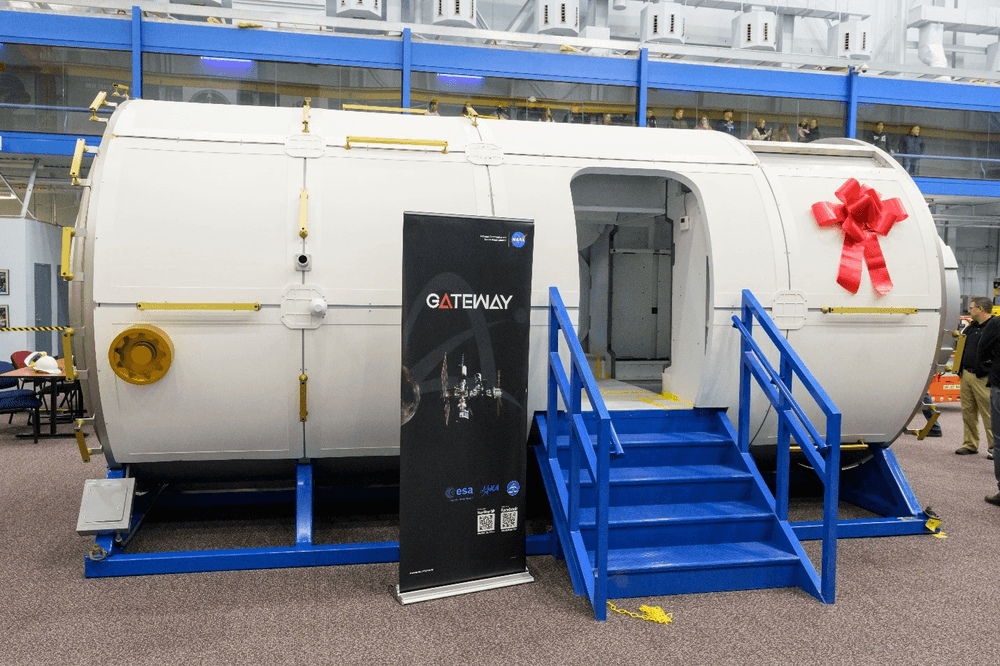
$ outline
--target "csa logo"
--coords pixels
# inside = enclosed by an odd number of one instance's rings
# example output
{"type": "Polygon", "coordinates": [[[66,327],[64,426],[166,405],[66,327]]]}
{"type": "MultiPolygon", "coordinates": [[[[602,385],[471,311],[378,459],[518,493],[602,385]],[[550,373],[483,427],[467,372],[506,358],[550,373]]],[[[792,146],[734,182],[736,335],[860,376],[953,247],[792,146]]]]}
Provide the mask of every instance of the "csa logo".
{"type": "Polygon", "coordinates": [[[514,232],[511,237],[511,242],[514,247],[519,248],[523,247],[526,242],[526,237],[524,233],[520,232],[514,232]]]}
{"type": "Polygon", "coordinates": [[[519,483],[516,481],[511,481],[506,488],[508,495],[515,496],[519,493],[520,487],[519,483]]]}

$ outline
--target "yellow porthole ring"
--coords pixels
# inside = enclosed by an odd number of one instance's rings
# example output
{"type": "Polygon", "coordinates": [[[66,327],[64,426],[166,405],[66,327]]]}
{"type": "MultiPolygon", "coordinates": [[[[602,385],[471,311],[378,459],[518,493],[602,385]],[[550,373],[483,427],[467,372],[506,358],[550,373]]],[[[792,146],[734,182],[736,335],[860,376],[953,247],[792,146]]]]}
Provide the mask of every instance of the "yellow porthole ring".
{"type": "Polygon", "coordinates": [[[142,324],[129,327],[118,335],[109,347],[108,357],[113,372],[124,381],[137,385],[146,385],[154,383],[163,378],[169,370],[174,352],[173,345],[166,333],[155,326],[142,324]]]}

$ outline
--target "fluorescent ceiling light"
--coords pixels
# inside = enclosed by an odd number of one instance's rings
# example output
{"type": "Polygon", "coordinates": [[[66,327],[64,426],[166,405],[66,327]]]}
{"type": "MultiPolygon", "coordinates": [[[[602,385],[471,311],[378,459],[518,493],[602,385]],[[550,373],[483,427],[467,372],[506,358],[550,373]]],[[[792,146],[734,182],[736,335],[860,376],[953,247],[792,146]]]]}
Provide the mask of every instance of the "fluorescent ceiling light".
{"type": "Polygon", "coordinates": [[[201,56],[201,60],[204,66],[235,71],[244,71],[253,67],[254,61],[246,59],[201,56]]]}
{"type": "Polygon", "coordinates": [[[477,85],[483,83],[486,77],[480,76],[463,75],[453,74],[446,74],[438,73],[437,76],[438,80],[444,82],[471,85],[477,85]]]}

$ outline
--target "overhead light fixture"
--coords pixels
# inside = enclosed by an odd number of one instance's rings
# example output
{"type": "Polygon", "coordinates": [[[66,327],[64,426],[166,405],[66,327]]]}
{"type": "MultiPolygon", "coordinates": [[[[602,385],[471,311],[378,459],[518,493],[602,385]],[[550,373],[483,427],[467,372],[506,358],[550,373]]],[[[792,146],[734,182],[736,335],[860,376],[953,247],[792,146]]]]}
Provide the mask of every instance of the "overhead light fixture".
{"type": "Polygon", "coordinates": [[[478,85],[484,82],[485,77],[481,76],[437,73],[437,77],[440,82],[448,83],[470,85],[478,85]]]}
{"type": "Polygon", "coordinates": [[[217,57],[201,56],[201,63],[207,67],[217,69],[238,72],[246,71],[252,68],[254,64],[254,60],[233,58],[217,57]]]}

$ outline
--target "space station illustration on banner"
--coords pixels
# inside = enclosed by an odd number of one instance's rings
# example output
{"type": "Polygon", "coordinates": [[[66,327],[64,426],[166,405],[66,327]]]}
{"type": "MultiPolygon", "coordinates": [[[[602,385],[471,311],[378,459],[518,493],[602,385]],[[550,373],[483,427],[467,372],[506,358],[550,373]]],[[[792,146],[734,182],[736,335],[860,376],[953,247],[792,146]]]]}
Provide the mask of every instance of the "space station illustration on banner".
{"type": "Polygon", "coordinates": [[[525,566],[524,483],[533,226],[530,221],[408,213],[404,214],[400,462],[400,555],[398,597],[403,603],[531,581],[525,566]]]}

